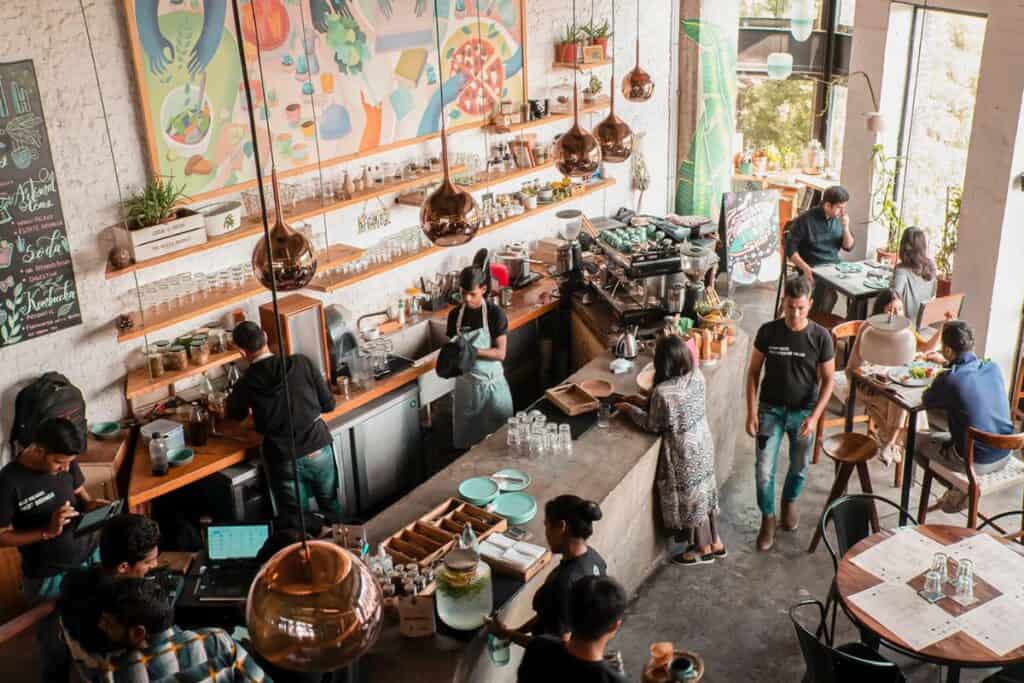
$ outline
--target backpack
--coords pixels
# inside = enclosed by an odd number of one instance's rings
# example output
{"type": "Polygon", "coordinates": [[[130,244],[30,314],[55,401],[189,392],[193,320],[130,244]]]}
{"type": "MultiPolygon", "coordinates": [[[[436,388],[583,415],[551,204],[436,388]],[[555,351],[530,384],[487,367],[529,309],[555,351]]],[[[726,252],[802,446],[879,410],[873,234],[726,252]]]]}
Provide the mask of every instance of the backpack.
{"type": "Polygon", "coordinates": [[[86,431],[85,401],[82,392],[63,375],[56,372],[47,372],[19,391],[15,400],[14,419],[10,437],[12,452],[15,453],[31,444],[37,426],[50,418],[63,418],[69,420],[80,430],[84,444],[86,431]]]}

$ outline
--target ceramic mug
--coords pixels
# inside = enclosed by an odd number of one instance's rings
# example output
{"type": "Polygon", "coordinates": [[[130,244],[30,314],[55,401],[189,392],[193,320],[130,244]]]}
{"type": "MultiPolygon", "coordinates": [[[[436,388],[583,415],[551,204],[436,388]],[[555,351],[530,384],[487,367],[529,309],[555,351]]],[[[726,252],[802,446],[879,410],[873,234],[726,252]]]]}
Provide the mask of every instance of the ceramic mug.
{"type": "Polygon", "coordinates": [[[312,120],[308,120],[301,123],[301,128],[303,135],[307,138],[312,138],[315,133],[315,125],[312,120]]]}
{"type": "Polygon", "coordinates": [[[294,128],[298,126],[301,115],[301,104],[292,103],[286,106],[285,110],[287,119],[290,126],[294,128]]]}

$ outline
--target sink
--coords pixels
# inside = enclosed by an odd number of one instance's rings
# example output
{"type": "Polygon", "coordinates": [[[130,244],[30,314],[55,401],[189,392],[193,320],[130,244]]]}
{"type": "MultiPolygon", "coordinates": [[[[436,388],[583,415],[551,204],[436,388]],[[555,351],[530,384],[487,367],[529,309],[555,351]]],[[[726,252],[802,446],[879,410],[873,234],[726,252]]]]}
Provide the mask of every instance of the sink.
{"type": "MultiPolygon", "coordinates": [[[[437,351],[448,341],[445,322],[433,319],[425,319],[407,326],[401,330],[386,337],[392,342],[394,354],[409,359],[416,365],[432,362],[437,351]]],[[[445,379],[440,377],[433,368],[430,371],[419,376],[417,380],[420,390],[420,399],[422,404],[426,405],[454,390],[455,379],[445,379]]]]}

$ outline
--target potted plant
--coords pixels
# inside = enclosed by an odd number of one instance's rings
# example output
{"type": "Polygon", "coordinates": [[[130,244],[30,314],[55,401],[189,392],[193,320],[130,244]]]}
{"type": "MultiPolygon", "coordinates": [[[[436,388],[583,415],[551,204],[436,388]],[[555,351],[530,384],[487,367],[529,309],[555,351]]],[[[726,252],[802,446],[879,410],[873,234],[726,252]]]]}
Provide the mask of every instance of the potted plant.
{"type": "Polygon", "coordinates": [[[899,246],[905,226],[895,199],[895,188],[902,162],[902,157],[891,157],[886,155],[882,145],[877,144],[872,147],[872,156],[874,167],[874,188],[871,195],[872,214],[871,219],[887,229],[887,239],[885,247],[879,247],[876,252],[877,262],[887,262],[896,265],[899,246]]]}
{"type": "Polygon", "coordinates": [[[599,26],[592,17],[590,23],[582,29],[588,40],[588,44],[602,47],[605,59],[608,55],[608,42],[611,35],[610,25],[606,18],[599,26]]]}
{"type": "Polygon", "coordinates": [[[136,230],[170,222],[180,217],[183,211],[190,215],[195,213],[185,209],[175,208],[179,201],[188,198],[184,191],[184,185],[175,187],[172,179],[165,180],[159,175],[141,189],[125,198],[123,207],[129,230],[136,230]]]}
{"type": "Polygon", "coordinates": [[[206,242],[205,217],[198,212],[178,206],[179,202],[188,198],[184,191],[184,185],[176,186],[171,179],[158,176],[141,189],[128,196],[123,203],[129,246],[133,258],[137,262],[206,242]]]}
{"type": "Polygon", "coordinates": [[[953,257],[958,245],[958,234],[962,195],[962,186],[948,186],[946,193],[946,202],[944,223],[941,233],[941,239],[936,252],[936,264],[938,272],[937,287],[937,296],[948,296],[951,292],[951,282],[953,271],[953,257]]]}
{"type": "Polygon", "coordinates": [[[564,30],[560,41],[556,46],[556,61],[560,63],[573,64],[582,61],[582,31],[574,25],[567,25],[564,30]]]}
{"type": "Polygon", "coordinates": [[[583,90],[584,102],[589,104],[595,102],[598,95],[604,87],[601,81],[596,75],[592,74],[590,77],[587,88],[583,90]]]}

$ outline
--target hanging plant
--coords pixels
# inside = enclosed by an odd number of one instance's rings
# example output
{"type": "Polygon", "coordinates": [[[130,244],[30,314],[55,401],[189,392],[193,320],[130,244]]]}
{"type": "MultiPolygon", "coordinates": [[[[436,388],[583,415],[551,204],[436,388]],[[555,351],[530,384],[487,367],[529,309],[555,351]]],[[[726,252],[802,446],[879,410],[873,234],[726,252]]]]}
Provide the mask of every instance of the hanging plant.
{"type": "Polygon", "coordinates": [[[882,145],[877,144],[872,147],[872,157],[874,168],[874,185],[871,197],[872,214],[870,219],[886,228],[887,232],[886,250],[892,254],[896,254],[904,230],[906,226],[901,217],[900,210],[895,198],[896,181],[899,175],[904,158],[897,156],[887,156],[882,145]]]}
{"type": "Polygon", "coordinates": [[[954,254],[958,245],[958,233],[963,189],[960,185],[947,186],[944,224],[942,229],[940,242],[936,255],[936,263],[940,279],[951,280],[953,272],[953,265],[954,254]]]}

